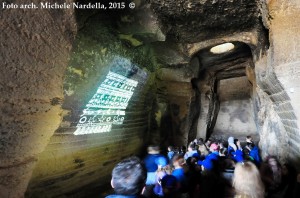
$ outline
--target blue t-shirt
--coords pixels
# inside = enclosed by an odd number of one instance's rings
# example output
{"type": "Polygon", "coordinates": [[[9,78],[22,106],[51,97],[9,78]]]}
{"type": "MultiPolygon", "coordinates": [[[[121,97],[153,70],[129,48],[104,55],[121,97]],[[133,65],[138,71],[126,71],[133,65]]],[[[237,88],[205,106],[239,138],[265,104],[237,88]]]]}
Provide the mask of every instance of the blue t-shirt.
{"type": "Polygon", "coordinates": [[[168,154],[169,161],[173,160],[172,159],[175,154],[175,152],[173,151],[169,151],[168,154]]]}
{"type": "Polygon", "coordinates": [[[191,151],[189,151],[185,153],[184,158],[186,160],[190,157],[191,157],[195,154],[197,154],[197,151],[195,150],[191,151]]]}
{"type": "Polygon", "coordinates": [[[164,162],[163,164],[159,164],[163,166],[167,165],[165,164],[164,163],[167,162],[166,156],[165,158],[163,155],[159,154],[149,154],[145,157],[144,161],[147,172],[155,172],[158,168],[158,166],[160,161],[164,161],[164,162]],[[164,159],[165,160],[160,160],[160,159],[164,159]]]}
{"type": "Polygon", "coordinates": [[[233,154],[235,151],[233,147],[229,146],[228,147],[228,151],[227,149],[228,153],[229,154],[227,154],[229,158],[233,158],[233,154]]]}
{"type": "Polygon", "coordinates": [[[205,159],[214,160],[218,160],[219,156],[219,153],[217,152],[213,152],[211,153],[208,155],[207,155],[205,159]]]}
{"type": "Polygon", "coordinates": [[[185,191],[187,188],[187,179],[185,175],[184,170],[183,168],[181,168],[173,170],[172,175],[176,177],[176,178],[180,184],[180,189],[181,191],[185,191]]]}
{"type": "Polygon", "coordinates": [[[251,150],[249,155],[253,158],[256,164],[260,164],[261,163],[261,159],[259,153],[258,147],[257,146],[253,146],[255,147],[251,150]]]}

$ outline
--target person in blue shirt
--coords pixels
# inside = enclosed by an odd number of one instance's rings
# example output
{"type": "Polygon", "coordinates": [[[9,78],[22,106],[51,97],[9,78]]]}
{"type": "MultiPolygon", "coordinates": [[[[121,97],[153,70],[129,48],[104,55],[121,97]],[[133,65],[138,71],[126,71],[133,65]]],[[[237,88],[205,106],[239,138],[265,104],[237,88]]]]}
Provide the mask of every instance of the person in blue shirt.
{"type": "Polygon", "coordinates": [[[217,144],[216,143],[212,143],[210,146],[210,154],[207,155],[204,160],[199,160],[198,163],[199,165],[202,161],[206,160],[207,161],[217,161],[219,158],[219,148],[217,144]]]}
{"type": "Polygon", "coordinates": [[[237,149],[237,147],[234,143],[234,137],[229,137],[228,140],[228,147],[227,154],[229,158],[233,159],[233,154],[237,149]]]}
{"type": "Polygon", "coordinates": [[[190,157],[194,157],[192,156],[198,154],[196,147],[196,146],[193,142],[191,143],[190,143],[188,147],[188,151],[185,153],[184,158],[186,160],[190,157]]]}
{"type": "Polygon", "coordinates": [[[159,146],[149,146],[148,149],[148,154],[144,159],[144,163],[147,171],[147,175],[146,186],[144,193],[142,194],[147,197],[152,196],[153,192],[153,189],[157,181],[156,180],[156,171],[159,170],[157,169],[165,166],[169,163],[168,162],[167,158],[163,155],[160,154],[160,150],[159,146]]]}
{"type": "Polygon", "coordinates": [[[216,160],[218,160],[219,156],[219,148],[217,144],[215,143],[213,143],[211,144],[209,149],[211,153],[208,155],[207,155],[205,159],[216,160]]]}
{"type": "Polygon", "coordinates": [[[166,198],[177,198],[179,197],[178,188],[178,182],[175,176],[171,175],[167,175],[162,178],[161,183],[163,190],[163,197],[166,198]]]}
{"type": "Polygon", "coordinates": [[[125,159],[119,163],[115,166],[112,172],[112,177],[111,184],[116,194],[107,196],[106,198],[142,198],[141,193],[145,186],[146,178],[146,170],[142,162],[139,158],[135,157],[131,157],[125,159]]]}
{"type": "Polygon", "coordinates": [[[180,192],[184,192],[183,193],[187,192],[188,185],[188,181],[186,176],[185,173],[183,166],[184,166],[185,162],[184,158],[180,155],[175,155],[173,158],[173,165],[175,169],[173,170],[172,175],[176,177],[176,178],[179,183],[179,188],[180,192]]]}
{"type": "Polygon", "coordinates": [[[233,155],[233,160],[238,163],[240,163],[244,161],[243,152],[240,150],[235,150],[237,151],[232,153],[233,155]]]}
{"type": "Polygon", "coordinates": [[[171,146],[169,146],[168,149],[168,158],[170,162],[175,154],[174,149],[172,146],[171,146]]]}
{"type": "Polygon", "coordinates": [[[253,158],[251,159],[253,159],[255,164],[258,165],[260,165],[261,161],[261,157],[260,156],[258,147],[256,146],[252,143],[252,144],[248,146],[250,150],[249,156],[253,158]]]}
{"type": "Polygon", "coordinates": [[[145,166],[147,171],[147,178],[146,185],[154,185],[156,181],[155,178],[155,174],[159,166],[165,166],[167,165],[167,161],[166,157],[160,154],[160,150],[158,146],[149,146],[148,149],[148,154],[144,159],[145,166]]]}

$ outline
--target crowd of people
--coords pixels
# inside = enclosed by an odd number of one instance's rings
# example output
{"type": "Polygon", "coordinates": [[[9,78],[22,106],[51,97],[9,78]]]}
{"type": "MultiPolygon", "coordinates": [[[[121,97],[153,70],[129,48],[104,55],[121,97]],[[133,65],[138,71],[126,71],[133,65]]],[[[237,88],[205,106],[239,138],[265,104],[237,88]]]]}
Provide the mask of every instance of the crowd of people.
{"type": "Polygon", "coordinates": [[[288,164],[282,164],[273,156],[268,156],[263,162],[260,156],[259,148],[253,141],[251,136],[247,136],[243,147],[239,140],[229,136],[228,142],[215,142],[209,139],[205,142],[200,138],[190,142],[187,148],[183,146],[177,149],[169,145],[167,153],[161,155],[159,146],[149,146],[147,156],[142,160],[136,157],[131,157],[124,160],[115,167],[112,174],[112,186],[117,194],[108,196],[107,198],[136,198],[140,197],[151,198],[220,198],[225,197],[248,198],[276,198],[283,197],[294,198],[300,198],[300,173],[297,178],[297,170],[288,164]]]}

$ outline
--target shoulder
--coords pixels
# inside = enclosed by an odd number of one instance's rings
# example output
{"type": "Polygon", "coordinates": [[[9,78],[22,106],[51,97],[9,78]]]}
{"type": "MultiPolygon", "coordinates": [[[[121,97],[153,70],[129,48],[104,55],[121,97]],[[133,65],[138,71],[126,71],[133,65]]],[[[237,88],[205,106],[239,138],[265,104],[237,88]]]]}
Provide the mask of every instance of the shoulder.
{"type": "Polygon", "coordinates": [[[181,168],[179,169],[177,169],[173,170],[172,175],[179,175],[184,174],[184,170],[181,168]]]}

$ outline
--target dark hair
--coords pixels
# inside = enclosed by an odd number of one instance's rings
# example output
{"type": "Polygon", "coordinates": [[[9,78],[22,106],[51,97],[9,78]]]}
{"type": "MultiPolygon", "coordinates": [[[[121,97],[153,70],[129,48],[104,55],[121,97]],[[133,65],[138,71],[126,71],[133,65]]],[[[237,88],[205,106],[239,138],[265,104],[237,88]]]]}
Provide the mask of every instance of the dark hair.
{"type": "Polygon", "coordinates": [[[256,146],[254,145],[256,144],[252,143],[248,145],[249,149],[251,150],[256,146]]]}
{"type": "Polygon", "coordinates": [[[186,146],[181,146],[180,149],[181,151],[185,151],[186,150],[186,146]]]}
{"type": "Polygon", "coordinates": [[[238,144],[237,143],[239,140],[238,139],[234,139],[234,144],[238,144]]]}
{"type": "Polygon", "coordinates": [[[174,156],[172,160],[173,165],[175,162],[178,162],[180,166],[184,164],[184,157],[181,155],[178,154],[174,155],[174,156]]]}
{"type": "Polygon", "coordinates": [[[196,150],[196,146],[195,143],[190,143],[188,147],[192,149],[192,150],[196,150]]]}
{"type": "Polygon", "coordinates": [[[115,192],[120,195],[136,195],[140,194],[142,190],[145,185],[146,177],[147,177],[146,172],[146,170],[140,159],[136,157],[129,157],[117,164],[113,170],[112,175],[112,181],[114,189],[115,192]]]}
{"type": "Polygon", "coordinates": [[[199,138],[198,140],[198,144],[199,142],[204,143],[204,142],[203,138],[199,138]]]}
{"type": "Polygon", "coordinates": [[[222,148],[218,151],[222,154],[224,155],[228,155],[226,154],[228,153],[226,148],[222,148]]]}

